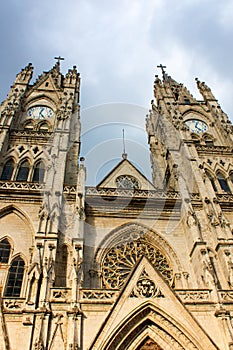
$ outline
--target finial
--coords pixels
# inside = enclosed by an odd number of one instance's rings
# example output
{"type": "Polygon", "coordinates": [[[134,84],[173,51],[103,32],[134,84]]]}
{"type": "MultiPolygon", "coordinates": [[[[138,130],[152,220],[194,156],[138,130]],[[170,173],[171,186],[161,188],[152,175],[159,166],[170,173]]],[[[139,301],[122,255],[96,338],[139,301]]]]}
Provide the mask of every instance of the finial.
{"type": "Polygon", "coordinates": [[[159,68],[162,70],[163,79],[166,81],[168,80],[168,76],[164,69],[167,67],[161,64],[156,67],[159,68]]]}
{"type": "Polygon", "coordinates": [[[58,57],[55,57],[53,58],[57,60],[56,64],[57,63],[60,67],[60,61],[64,60],[64,58],[59,55],[58,57]]]}
{"type": "Polygon", "coordinates": [[[127,159],[127,154],[125,150],[125,142],[124,133],[124,129],[122,129],[123,139],[123,152],[122,157],[123,159],[127,159]]]}

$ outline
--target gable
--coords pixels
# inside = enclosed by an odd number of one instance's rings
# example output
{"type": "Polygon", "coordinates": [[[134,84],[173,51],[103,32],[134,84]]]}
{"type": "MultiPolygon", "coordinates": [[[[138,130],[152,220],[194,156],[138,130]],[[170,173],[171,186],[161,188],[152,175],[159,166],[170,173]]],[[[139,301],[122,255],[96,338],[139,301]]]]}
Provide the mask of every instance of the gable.
{"type": "Polygon", "coordinates": [[[202,350],[207,349],[211,350],[218,349],[211,340],[166,282],[163,278],[154,268],[144,256],[138,263],[126,282],[113,307],[101,327],[97,336],[90,349],[95,350],[112,350],[135,349],[145,342],[148,337],[161,349],[169,349],[172,343],[172,348],[190,350],[197,349],[202,350]]]}
{"type": "Polygon", "coordinates": [[[123,159],[109,174],[107,174],[105,178],[98,184],[97,188],[126,188],[130,189],[129,185],[133,186],[131,188],[142,190],[155,190],[155,188],[151,182],[129,161],[127,159],[123,159]]]}

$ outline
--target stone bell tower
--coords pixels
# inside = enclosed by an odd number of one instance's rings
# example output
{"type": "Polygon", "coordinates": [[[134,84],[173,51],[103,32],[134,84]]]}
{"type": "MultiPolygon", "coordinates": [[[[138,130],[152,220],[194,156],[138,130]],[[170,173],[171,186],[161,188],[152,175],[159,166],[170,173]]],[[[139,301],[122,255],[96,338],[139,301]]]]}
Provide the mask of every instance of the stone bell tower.
{"type": "Polygon", "coordinates": [[[221,108],[209,87],[203,82],[196,78],[197,87],[203,99],[196,100],[183,84],[178,83],[165,72],[164,66],[160,65],[162,69],[162,79],[155,75],[154,94],[156,102],[152,101],[152,106],[147,121],[147,129],[151,153],[151,160],[154,186],[167,191],[176,190],[180,192],[182,199],[181,218],[185,235],[185,243],[188,248],[188,261],[193,271],[192,282],[198,289],[205,288],[210,289],[215,307],[211,314],[222,331],[226,335],[223,344],[232,344],[232,316],[229,304],[233,286],[232,281],[233,238],[232,233],[233,215],[232,211],[233,175],[232,157],[233,141],[233,128],[231,122],[221,108]]]}
{"type": "MultiPolygon", "coordinates": [[[[6,343],[0,345],[0,349],[19,349],[19,344],[24,344],[24,348],[31,349],[59,346],[60,339],[58,335],[63,321],[63,312],[54,312],[51,301],[63,301],[69,295],[72,300],[72,306],[69,310],[71,319],[73,314],[77,315],[77,299],[81,270],[83,238],[85,166],[82,159],[78,161],[80,150],[80,108],[79,104],[80,78],[75,65],[64,77],[60,71],[60,58],[51,70],[40,75],[35,82],[31,84],[33,69],[31,63],[19,73],[6,99],[1,105],[0,128],[0,211],[1,229],[0,246],[3,256],[0,265],[0,282],[2,290],[2,305],[4,312],[0,331],[6,343]],[[65,292],[61,293],[61,286],[65,292]]],[[[75,334],[70,331],[67,341],[72,346],[79,343],[78,327],[77,324],[75,334]]]]}

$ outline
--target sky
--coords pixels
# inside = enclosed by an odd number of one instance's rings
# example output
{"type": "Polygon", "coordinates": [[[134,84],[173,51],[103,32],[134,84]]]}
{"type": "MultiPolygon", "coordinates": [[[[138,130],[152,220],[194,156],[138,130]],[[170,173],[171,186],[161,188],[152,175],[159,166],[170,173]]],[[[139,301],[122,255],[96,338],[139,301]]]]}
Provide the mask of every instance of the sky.
{"type": "Polygon", "coordinates": [[[39,0],[8,0],[1,3],[0,37],[1,41],[0,70],[0,100],[4,100],[10,87],[19,71],[31,61],[34,67],[34,77],[51,68],[55,62],[54,57],[60,55],[66,59],[61,64],[61,70],[63,74],[75,64],[81,75],[82,82],[81,87],[82,152],[86,159],[86,164],[89,170],[87,184],[94,185],[120,160],[123,149],[122,140],[122,129],[125,129],[125,141],[128,158],[150,179],[150,166],[145,127],[145,117],[148,112],[153,94],[154,74],[162,75],[157,67],[160,63],[165,64],[167,73],[187,87],[195,97],[200,98],[195,85],[195,76],[207,83],[220,103],[224,111],[233,117],[233,70],[231,64],[233,45],[233,0],[136,0],[39,0]]]}

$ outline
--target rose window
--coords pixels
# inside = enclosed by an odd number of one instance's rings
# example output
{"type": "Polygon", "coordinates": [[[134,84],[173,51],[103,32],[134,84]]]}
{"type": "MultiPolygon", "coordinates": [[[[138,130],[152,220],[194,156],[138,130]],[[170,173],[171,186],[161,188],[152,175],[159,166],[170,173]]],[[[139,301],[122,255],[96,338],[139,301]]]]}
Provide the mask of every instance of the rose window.
{"type": "Polygon", "coordinates": [[[142,238],[136,239],[138,240],[127,242],[121,243],[115,247],[110,249],[105,256],[102,266],[102,270],[103,286],[107,288],[120,288],[123,284],[125,280],[140,257],[144,256],[148,258],[151,263],[163,276],[170,283],[172,279],[172,270],[166,257],[156,248],[151,244],[147,242],[142,238]]]}
{"type": "Polygon", "coordinates": [[[117,188],[134,189],[139,189],[139,184],[138,180],[134,177],[129,175],[122,175],[116,178],[116,182],[117,188]]]}

